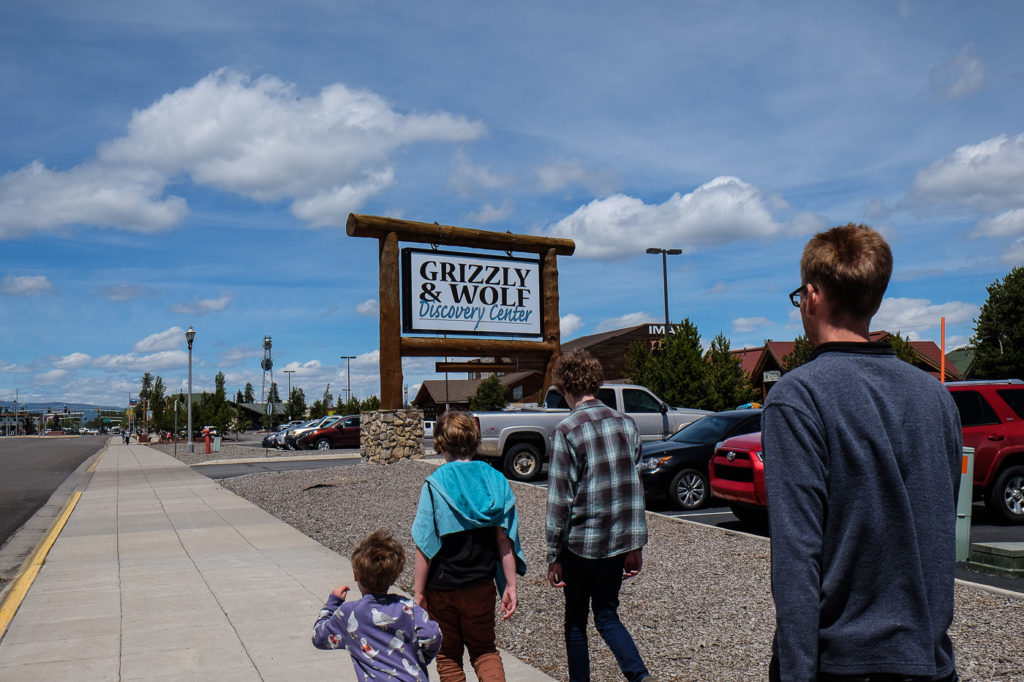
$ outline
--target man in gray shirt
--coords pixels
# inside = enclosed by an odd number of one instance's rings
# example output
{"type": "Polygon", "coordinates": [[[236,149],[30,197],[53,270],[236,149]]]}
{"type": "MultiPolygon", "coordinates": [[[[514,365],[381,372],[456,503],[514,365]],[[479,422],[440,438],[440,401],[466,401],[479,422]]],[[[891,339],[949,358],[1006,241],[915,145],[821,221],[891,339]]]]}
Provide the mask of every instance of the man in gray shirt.
{"type": "Polygon", "coordinates": [[[869,342],[869,321],[880,305],[892,270],[892,252],[880,234],[866,226],[849,224],[814,235],[801,257],[801,286],[790,295],[814,350],[811,361],[783,376],[768,395],[762,418],[766,487],[772,549],[772,589],[777,613],[770,680],[839,682],[957,680],[953,648],[947,632],[952,620],[955,559],[955,512],[962,452],[959,414],[946,388],[932,376],[896,358],[889,344],[869,342]]]}

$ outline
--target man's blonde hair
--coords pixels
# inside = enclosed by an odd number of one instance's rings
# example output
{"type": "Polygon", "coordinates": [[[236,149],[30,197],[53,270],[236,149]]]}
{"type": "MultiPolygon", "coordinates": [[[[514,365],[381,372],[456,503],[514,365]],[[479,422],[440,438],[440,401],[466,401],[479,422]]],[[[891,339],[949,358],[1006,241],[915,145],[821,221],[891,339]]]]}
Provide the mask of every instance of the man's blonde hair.
{"type": "Polygon", "coordinates": [[[892,272],[892,254],[889,246],[881,234],[866,225],[851,223],[816,234],[805,246],[800,263],[802,285],[811,284],[822,290],[833,304],[832,311],[837,318],[863,319],[872,317],[879,308],[892,272]]]}
{"type": "Polygon", "coordinates": [[[456,459],[470,458],[476,453],[480,442],[480,434],[476,420],[466,412],[454,410],[450,410],[443,413],[439,418],[435,427],[434,440],[434,446],[436,451],[450,456],[456,459]]]}
{"type": "Polygon", "coordinates": [[[358,581],[369,591],[376,594],[385,593],[396,580],[404,568],[406,557],[403,547],[387,530],[379,529],[366,536],[356,545],[351,557],[353,573],[358,581]]]}

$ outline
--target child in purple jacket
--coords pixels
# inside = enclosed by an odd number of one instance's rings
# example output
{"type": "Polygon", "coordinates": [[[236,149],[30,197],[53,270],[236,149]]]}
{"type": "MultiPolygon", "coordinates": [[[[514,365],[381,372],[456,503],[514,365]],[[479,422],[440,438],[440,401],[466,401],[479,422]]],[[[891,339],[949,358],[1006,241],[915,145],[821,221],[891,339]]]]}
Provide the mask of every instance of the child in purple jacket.
{"type": "Polygon", "coordinates": [[[313,632],[313,645],[320,649],[347,648],[360,681],[378,677],[403,680],[428,680],[427,666],[436,655],[441,645],[440,627],[412,599],[388,593],[389,588],[399,576],[405,564],[405,552],[399,543],[385,530],[378,530],[365,537],[356,547],[351,558],[353,574],[363,597],[355,602],[344,602],[350,588],[346,584],[335,588],[320,613],[313,632]]]}

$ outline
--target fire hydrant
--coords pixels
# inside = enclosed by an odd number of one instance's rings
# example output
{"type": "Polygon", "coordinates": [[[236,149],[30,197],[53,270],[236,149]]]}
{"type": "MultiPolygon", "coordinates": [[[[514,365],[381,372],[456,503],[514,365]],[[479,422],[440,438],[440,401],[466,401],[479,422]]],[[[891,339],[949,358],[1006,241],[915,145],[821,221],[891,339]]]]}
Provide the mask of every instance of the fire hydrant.
{"type": "Polygon", "coordinates": [[[203,431],[205,439],[205,454],[211,454],[211,440],[210,431],[207,427],[203,431]]]}

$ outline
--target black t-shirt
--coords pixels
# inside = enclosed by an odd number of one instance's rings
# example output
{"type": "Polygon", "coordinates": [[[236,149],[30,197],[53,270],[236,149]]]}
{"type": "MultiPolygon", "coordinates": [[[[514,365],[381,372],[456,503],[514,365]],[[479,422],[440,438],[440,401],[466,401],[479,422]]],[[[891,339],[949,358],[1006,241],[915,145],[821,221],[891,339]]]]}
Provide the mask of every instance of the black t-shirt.
{"type": "Polygon", "coordinates": [[[495,578],[498,559],[497,532],[496,527],[484,527],[455,533],[443,536],[441,548],[431,560],[427,583],[427,590],[449,591],[474,586],[495,578]]]}

